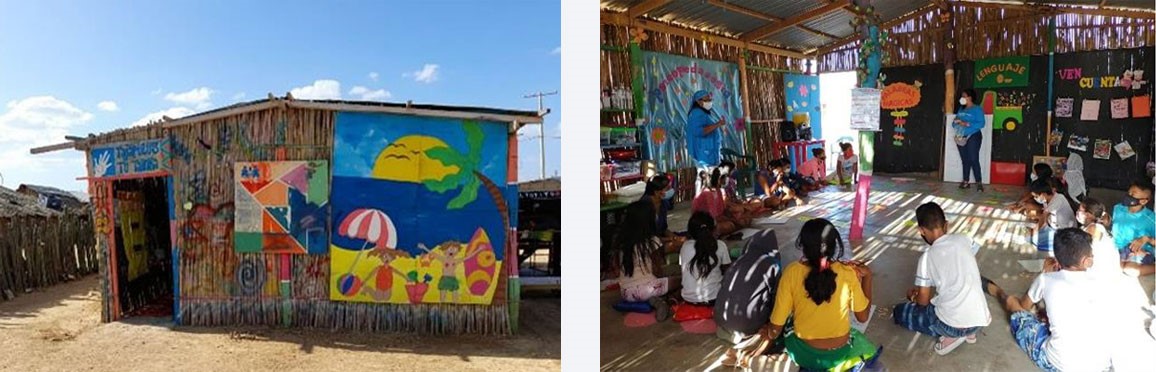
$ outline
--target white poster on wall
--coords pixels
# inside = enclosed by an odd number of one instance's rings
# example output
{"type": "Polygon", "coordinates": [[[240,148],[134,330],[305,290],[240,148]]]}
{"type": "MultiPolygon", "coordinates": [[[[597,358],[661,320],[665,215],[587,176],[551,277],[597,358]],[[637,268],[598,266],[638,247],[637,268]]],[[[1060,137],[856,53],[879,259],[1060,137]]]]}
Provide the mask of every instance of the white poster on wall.
{"type": "MultiPolygon", "coordinates": [[[[956,183],[963,181],[963,168],[960,155],[959,150],[955,143],[954,138],[955,129],[952,127],[952,123],[955,118],[955,114],[947,114],[944,123],[946,127],[944,140],[945,148],[944,152],[943,179],[945,182],[956,183]]],[[[981,171],[982,183],[986,184],[990,184],[992,129],[993,115],[985,115],[985,127],[981,130],[982,138],[982,142],[979,154],[979,160],[981,171]]],[[[968,178],[971,178],[971,182],[975,184],[974,173],[968,178]]]]}
{"type": "Polygon", "coordinates": [[[880,112],[881,90],[872,88],[853,88],[851,96],[850,128],[853,130],[866,131],[880,131],[880,112]]]}

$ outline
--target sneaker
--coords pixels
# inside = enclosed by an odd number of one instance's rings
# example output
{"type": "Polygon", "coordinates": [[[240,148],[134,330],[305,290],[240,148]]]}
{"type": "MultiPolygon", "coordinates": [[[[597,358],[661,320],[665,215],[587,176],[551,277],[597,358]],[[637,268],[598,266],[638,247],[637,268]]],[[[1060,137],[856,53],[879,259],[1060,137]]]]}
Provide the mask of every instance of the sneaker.
{"type": "Polygon", "coordinates": [[[949,343],[945,344],[944,345],[944,341],[948,339],[940,337],[938,342],[934,345],[934,351],[939,355],[946,355],[965,342],[966,342],[966,337],[950,339],[949,343]]]}
{"type": "Polygon", "coordinates": [[[974,333],[969,335],[965,337],[965,339],[968,344],[973,344],[977,342],[976,334],[974,333]]]}
{"type": "Polygon", "coordinates": [[[663,298],[659,297],[653,297],[647,301],[655,310],[656,320],[660,322],[664,321],[672,315],[670,306],[663,298]]]}

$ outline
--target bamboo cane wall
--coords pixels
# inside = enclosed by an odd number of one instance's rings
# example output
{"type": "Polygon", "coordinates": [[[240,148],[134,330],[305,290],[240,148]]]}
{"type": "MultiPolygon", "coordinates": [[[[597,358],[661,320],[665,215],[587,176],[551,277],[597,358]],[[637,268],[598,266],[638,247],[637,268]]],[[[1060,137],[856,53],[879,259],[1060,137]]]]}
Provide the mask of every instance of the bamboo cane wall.
{"type": "Polygon", "coordinates": [[[291,292],[286,300],[280,291],[278,278],[281,271],[282,254],[236,253],[233,244],[233,163],[250,161],[332,160],[335,112],[325,110],[269,109],[209,121],[198,122],[166,130],[139,129],[101,139],[101,143],[169,137],[173,196],[176,206],[175,239],[179,260],[179,313],[182,324],[204,326],[256,325],[280,325],[287,310],[292,326],[367,331],[394,331],[439,334],[475,333],[482,334],[507,334],[511,332],[506,293],[509,273],[502,269],[492,305],[376,304],[329,301],[329,255],[290,255],[291,292]],[[264,284],[251,295],[241,295],[238,268],[243,264],[264,267],[264,284]],[[194,211],[212,210],[211,217],[194,211]]]}
{"type": "MultiPolygon", "coordinates": [[[[752,121],[750,143],[755,146],[747,150],[762,164],[771,159],[771,143],[779,140],[778,124],[769,121],[784,119],[784,104],[783,71],[796,71],[803,74],[807,65],[805,60],[752,51],[745,51],[741,48],[712,42],[706,37],[699,39],[647,30],[647,39],[638,44],[642,50],[666,53],[701,59],[714,60],[738,64],[745,54],[747,59],[747,96],[741,97],[749,106],[749,112],[745,113],[752,121]]],[[[629,27],[603,23],[599,39],[604,47],[601,53],[601,88],[631,87],[631,62],[628,50],[632,37],[629,27]]],[[[632,125],[633,113],[604,113],[602,115],[602,125],[632,125]]],[[[685,199],[693,195],[693,183],[688,187],[680,187],[679,195],[685,199]]],[[[613,191],[619,184],[603,184],[603,192],[613,191]]],[[[694,172],[675,172],[690,175],[694,172]]]]}
{"type": "Polygon", "coordinates": [[[89,215],[77,213],[70,213],[57,216],[16,216],[0,218],[0,300],[4,300],[37,288],[44,288],[99,271],[98,254],[92,232],[92,221],[89,215]]]}
{"type": "MultiPolygon", "coordinates": [[[[1051,14],[1038,9],[1016,7],[999,9],[958,4],[954,6],[956,59],[963,61],[1009,56],[1044,55],[1048,53],[1048,21],[1054,16],[1056,21],[1056,53],[1061,53],[1142,47],[1156,44],[1156,24],[1153,20],[1088,14],[1051,14]]],[[[941,22],[941,10],[931,6],[913,17],[886,28],[890,35],[884,46],[891,58],[884,63],[885,67],[935,64],[944,62],[941,53],[943,34],[948,26],[941,22]]],[[[819,72],[853,71],[858,63],[858,39],[818,56],[819,72]]]]}

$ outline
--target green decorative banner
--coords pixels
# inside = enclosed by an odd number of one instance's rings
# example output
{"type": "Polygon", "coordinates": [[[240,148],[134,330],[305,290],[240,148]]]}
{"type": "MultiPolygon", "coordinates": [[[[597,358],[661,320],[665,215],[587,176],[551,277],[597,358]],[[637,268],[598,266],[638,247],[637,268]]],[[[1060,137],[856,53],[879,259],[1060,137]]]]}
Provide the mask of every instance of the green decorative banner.
{"type": "Polygon", "coordinates": [[[1016,57],[1008,57],[985,59],[976,61],[975,66],[975,80],[974,87],[979,88],[1012,87],[1019,87],[1028,86],[1029,62],[1029,57],[1025,56],[1020,56],[1016,57]]]}

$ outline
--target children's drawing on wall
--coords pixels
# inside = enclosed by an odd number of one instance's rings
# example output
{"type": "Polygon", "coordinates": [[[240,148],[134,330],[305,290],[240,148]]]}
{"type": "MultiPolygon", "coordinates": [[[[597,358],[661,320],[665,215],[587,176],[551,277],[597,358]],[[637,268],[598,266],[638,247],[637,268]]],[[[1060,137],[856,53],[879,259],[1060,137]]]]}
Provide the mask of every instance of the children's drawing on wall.
{"type": "Polygon", "coordinates": [[[1097,121],[1099,116],[1100,104],[1100,100],[1089,100],[1085,99],[1082,103],[1081,113],[1080,117],[1082,121],[1097,121]]]}
{"type": "Polygon", "coordinates": [[[1148,82],[1144,80],[1144,71],[1139,69],[1135,70],[1125,70],[1117,81],[1117,87],[1121,87],[1127,89],[1139,90],[1148,82]]]}
{"type": "Polygon", "coordinates": [[[1127,140],[1117,144],[1114,147],[1118,154],[1122,161],[1123,160],[1135,155],[1135,153],[1127,140]]]}
{"type": "Polygon", "coordinates": [[[378,114],[342,113],[338,115],[335,133],[332,204],[335,227],[331,236],[331,300],[364,302],[489,304],[492,300],[503,261],[507,229],[510,225],[510,208],[506,196],[508,139],[506,124],[489,122],[378,114]]]}
{"type": "Polygon", "coordinates": [[[1112,148],[1111,141],[1106,139],[1097,139],[1095,142],[1093,158],[1098,159],[1110,159],[1111,151],[1112,148]]]}
{"type": "Polygon", "coordinates": [[[901,82],[897,82],[884,85],[881,94],[880,107],[885,110],[891,110],[889,114],[893,119],[893,127],[892,144],[895,146],[903,146],[903,142],[906,137],[906,125],[908,113],[907,109],[912,108],[918,105],[921,99],[920,89],[922,85],[922,81],[916,80],[911,84],[901,82]]]}
{"type": "Polygon", "coordinates": [[[1014,131],[1023,121],[1022,114],[1024,106],[1030,101],[1031,96],[1020,92],[1010,92],[998,94],[994,91],[986,91],[983,95],[982,108],[985,114],[985,117],[992,126],[992,130],[1001,130],[1014,131]]]}
{"type": "Polygon", "coordinates": [[[1151,116],[1151,100],[1149,95],[1143,95],[1141,96],[1135,96],[1131,98],[1132,116],[1134,118],[1146,118],[1151,116]]]}
{"type": "Polygon", "coordinates": [[[1128,103],[1129,99],[1127,98],[1119,98],[1110,100],[1111,116],[1112,119],[1123,119],[1129,117],[1128,103]]]}
{"type": "Polygon", "coordinates": [[[1061,145],[1064,132],[1058,129],[1053,129],[1050,133],[1048,139],[1048,146],[1057,146],[1061,145]]]}
{"type": "Polygon", "coordinates": [[[257,252],[303,254],[324,254],[327,250],[329,209],[328,161],[282,161],[278,162],[235,162],[234,209],[234,244],[237,252],[257,252]]]}
{"type": "Polygon", "coordinates": [[[1055,117],[1060,118],[1068,118],[1072,117],[1073,112],[1074,100],[1073,98],[1056,98],[1055,117]]]}
{"type": "Polygon", "coordinates": [[[1089,142],[1089,138],[1086,136],[1080,136],[1073,134],[1069,137],[1068,147],[1069,149],[1079,151],[1087,151],[1087,146],[1089,142]]]}

